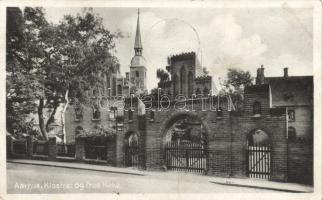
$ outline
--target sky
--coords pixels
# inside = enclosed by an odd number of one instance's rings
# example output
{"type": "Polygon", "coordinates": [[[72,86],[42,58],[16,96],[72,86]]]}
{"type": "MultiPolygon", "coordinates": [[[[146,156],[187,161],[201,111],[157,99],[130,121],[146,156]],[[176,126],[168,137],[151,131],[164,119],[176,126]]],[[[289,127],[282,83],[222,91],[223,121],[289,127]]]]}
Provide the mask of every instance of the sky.
{"type": "MultiPolygon", "coordinates": [[[[147,86],[149,90],[157,86],[156,69],[161,68],[165,69],[168,56],[185,52],[195,51],[203,67],[207,68],[215,83],[219,88],[219,83],[226,78],[227,69],[231,67],[250,71],[251,75],[256,76],[256,69],[263,65],[265,69],[265,76],[283,76],[283,67],[288,67],[290,76],[313,75],[313,20],[312,9],[308,8],[203,8],[140,8],[140,22],[143,47],[143,55],[147,61],[147,86]]],[[[125,37],[121,38],[117,41],[116,54],[120,61],[122,74],[129,70],[130,61],[134,54],[134,42],[137,18],[137,8],[93,8],[94,12],[103,18],[103,25],[112,32],[121,31],[125,37]]],[[[45,9],[47,20],[57,24],[66,14],[75,15],[82,12],[82,8],[65,8],[49,7],[45,9]]]]}

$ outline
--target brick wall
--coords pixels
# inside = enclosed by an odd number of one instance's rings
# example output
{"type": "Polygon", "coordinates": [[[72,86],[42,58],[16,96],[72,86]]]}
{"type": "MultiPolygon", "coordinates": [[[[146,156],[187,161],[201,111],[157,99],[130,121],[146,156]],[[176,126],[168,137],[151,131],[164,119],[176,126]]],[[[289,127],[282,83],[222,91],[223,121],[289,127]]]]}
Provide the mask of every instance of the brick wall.
{"type": "MultiPolygon", "coordinates": [[[[271,108],[271,94],[269,85],[256,85],[245,89],[245,97],[242,111],[228,111],[226,101],[222,99],[220,103],[223,110],[223,115],[219,117],[217,111],[209,110],[210,106],[206,103],[205,107],[207,111],[202,111],[201,102],[196,101],[194,105],[195,111],[176,110],[172,109],[165,111],[154,111],[154,119],[150,119],[150,111],[146,111],[146,116],[138,116],[137,111],[133,111],[133,120],[128,120],[129,112],[125,110],[123,126],[118,128],[115,145],[111,144],[107,147],[111,150],[107,153],[111,163],[115,162],[116,165],[120,167],[125,166],[125,145],[129,133],[134,132],[138,135],[139,139],[140,168],[150,170],[164,170],[165,166],[164,153],[165,135],[170,124],[174,118],[186,115],[199,119],[205,127],[208,140],[208,153],[207,174],[212,176],[229,177],[237,177],[242,178],[247,177],[247,157],[246,153],[247,143],[247,136],[253,131],[259,129],[267,133],[270,138],[271,144],[271,180],[278,181],[286,181],[311,183],[313,171],[312,168],[312,156],[311,145],[307,143],[298,144],[298,143],[287,144],[287,108],[271,108]],[[261,104],[260,115],[253,114],[253,107],[255,100],[261,104]]],[[[74,126],[81,124],[85,127],[91,127],[95,123],[111,123],[108,118],[108,114],[101,111],[101,120],[97,122],[85,120],[81,122],[73,122],[74,126]]],[[[86,115],[92,115],[92,111],[84,112],[86,115]]],[[[69,130],[74,132],[75,127],[70,126],[69,130]]],[[[190,102],[187,102],[187,108],[191,108],[190,102]]],[[[91,120],[91,116],[83,117],[91,120]]]]}
{"type": "Polygon", "coordinates": [[[288,181],[291,182],[296,182],[313,185],[313,150],[312,141],[308,141],[296,140],[294,141],[290,141],[288,144],[288,181]]]}

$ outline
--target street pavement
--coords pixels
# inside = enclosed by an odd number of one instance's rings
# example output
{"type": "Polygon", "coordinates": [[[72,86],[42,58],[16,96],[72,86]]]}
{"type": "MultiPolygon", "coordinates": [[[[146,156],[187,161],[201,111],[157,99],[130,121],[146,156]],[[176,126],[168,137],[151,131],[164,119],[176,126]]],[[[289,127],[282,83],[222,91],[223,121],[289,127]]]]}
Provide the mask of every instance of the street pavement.
{"type": "Polygon", "coordinates": [[[97,171],[89,170],[47,166],[13,163],[7,163],[7,191],[9,194],[16,193],[120,193],[207,193],[276,193],[280,191],[232,186],[213,183],[209,181],[210,177],[188,173],[174,172],[152,172],[146,173],[142,176],[120,173],[114,173],[103,171],[97,171]]]}

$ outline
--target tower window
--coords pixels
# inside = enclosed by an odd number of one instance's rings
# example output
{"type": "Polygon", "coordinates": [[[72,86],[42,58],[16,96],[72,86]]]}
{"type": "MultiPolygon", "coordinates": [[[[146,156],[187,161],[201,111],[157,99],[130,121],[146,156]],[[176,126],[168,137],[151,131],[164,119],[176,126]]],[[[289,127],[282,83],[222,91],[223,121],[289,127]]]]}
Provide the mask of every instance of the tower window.
{"type": "Polygon", "coordinates": [[[139,71],[136,71],[136,77],[139,77],[139,71]]]}

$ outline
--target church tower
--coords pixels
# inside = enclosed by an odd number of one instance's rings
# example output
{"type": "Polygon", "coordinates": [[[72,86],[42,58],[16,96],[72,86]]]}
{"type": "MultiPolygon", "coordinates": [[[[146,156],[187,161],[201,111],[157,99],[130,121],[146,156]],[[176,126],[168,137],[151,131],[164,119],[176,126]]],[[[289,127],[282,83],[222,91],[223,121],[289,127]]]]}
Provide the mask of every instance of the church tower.
{"type": "Polygon", "coordinates": [[[147,92],[146,81],[146,71],[147,73],[146,65],[146,61],[144,57],[142,56],[143,50],[141,39],[140,26],[140,13],[138,8],[137,26],[134,47],[135,56],[131,59],[130,68],[130,82],[131,84],[130,93],[135,94],[142,94],[147,92]]]}

